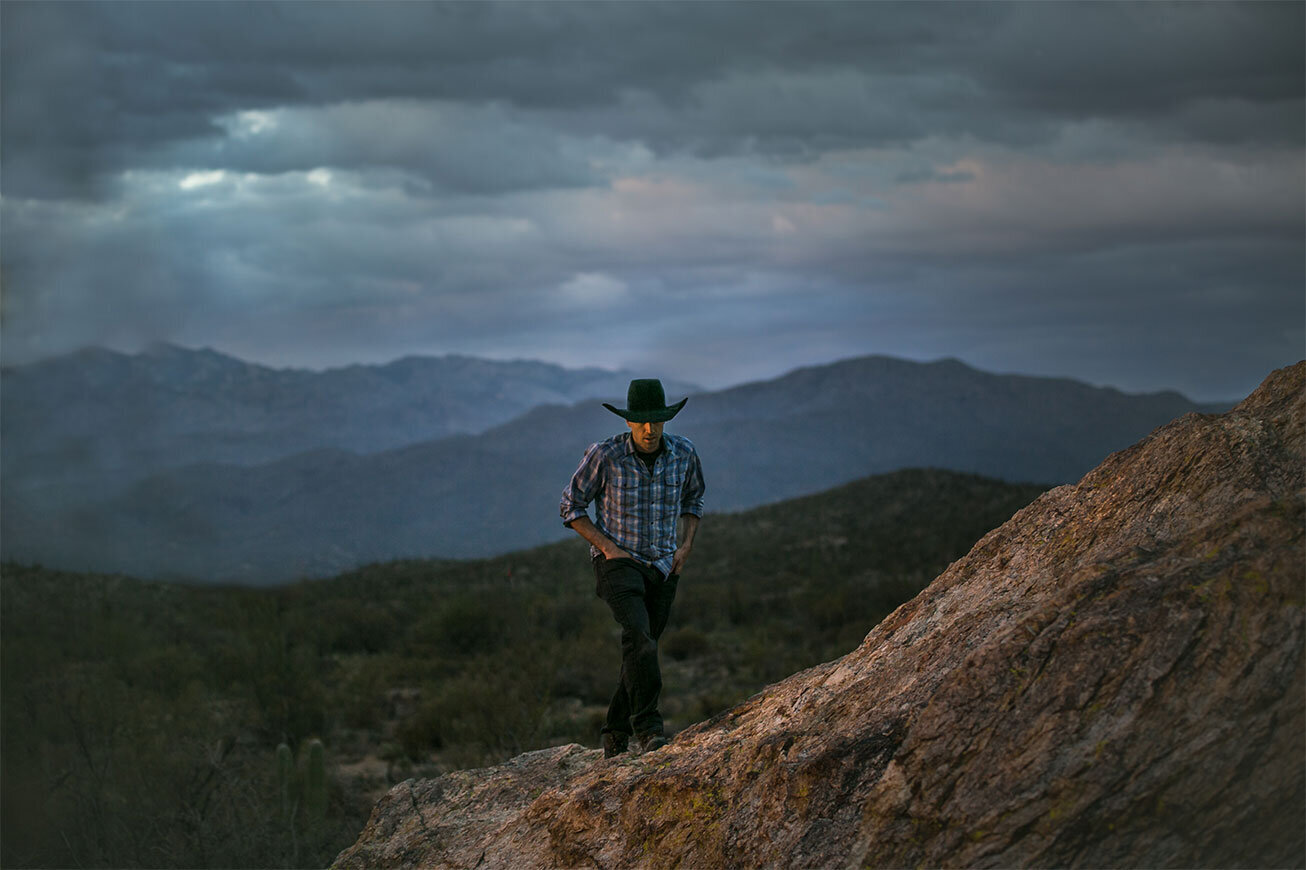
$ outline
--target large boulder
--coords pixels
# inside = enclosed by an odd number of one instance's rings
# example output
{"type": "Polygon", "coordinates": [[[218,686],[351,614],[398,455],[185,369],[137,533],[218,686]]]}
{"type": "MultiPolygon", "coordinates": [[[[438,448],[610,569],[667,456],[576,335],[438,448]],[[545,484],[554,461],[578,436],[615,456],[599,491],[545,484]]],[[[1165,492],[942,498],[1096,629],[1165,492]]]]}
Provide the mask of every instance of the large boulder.
{"type": "Polygon", "coordinates": [[[1225,415],[1186,415],[1113,456],[1077,483],[1050,491],[985,538],[843,658],[794,675],[737,707],[679,734],[670,747],[644,756],[603,761],[598,752],[573,745],[524,755],[498,767],[398,785],[379,803],[357,843],[339,856],[336,867],[929,866],[1302,866],[1306,861],[1306,656],[1304,652],[1306,362],[1275,372],[1247,399],[1225,415]]]}

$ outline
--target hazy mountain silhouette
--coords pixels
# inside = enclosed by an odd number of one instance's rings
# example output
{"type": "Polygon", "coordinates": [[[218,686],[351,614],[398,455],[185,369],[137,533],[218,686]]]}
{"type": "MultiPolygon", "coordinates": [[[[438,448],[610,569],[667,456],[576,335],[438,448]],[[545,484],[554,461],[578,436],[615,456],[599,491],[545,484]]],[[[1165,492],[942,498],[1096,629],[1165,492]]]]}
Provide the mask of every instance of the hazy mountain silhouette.
{"type": "MultiPolygon", "coordinates": [[[[577,404],[542,406],[478,435],[456,435],[365,455],[338,448],[315,449],[259,465],[201,464],[168,471],[73,506],[14,497],[6,484],[3,541],[6,558],[145,575],[266,583],[331,574],[365,562],[407,556],[475,557],[536,545],[567,535],[556,516],[559,494],[587,445],[624,427],[595,400],[577,404]]],[[[907,467],[935,467],[978,473],[1011,481],[1058,483],[1076,479],[1107,455],[1198,406],[1174,392],[1133,396],[1068,380],[982,373],[952,359],[926,364],[875,356],[797,370],[781,378],[694,396],[669,428],[693,438],[706,465],[708,510],[733,510],[819,491],[860,477],[907,467]]]]}
{"type": "MultiPolygon", "coordinates": [[[[383,365],[355,365],[318,371],[257,365],[208,349],[193,350],[161,342],[136,355],[95,348],[3,371],[3,467],[6,489],[25,491],[25,500],[53,506],[77,506],[111,494],[154,473],[206,461],[250,466],[325,447],[366,454],[459,434],[482,432],[543,404],[624,397],[632,373],[589,368],[575,370],[536,361],[494,361],[461,356],[405,357],[383,365]]],[[[691,393],[695,385],[668,382],[668,389],[691,393]]]]}

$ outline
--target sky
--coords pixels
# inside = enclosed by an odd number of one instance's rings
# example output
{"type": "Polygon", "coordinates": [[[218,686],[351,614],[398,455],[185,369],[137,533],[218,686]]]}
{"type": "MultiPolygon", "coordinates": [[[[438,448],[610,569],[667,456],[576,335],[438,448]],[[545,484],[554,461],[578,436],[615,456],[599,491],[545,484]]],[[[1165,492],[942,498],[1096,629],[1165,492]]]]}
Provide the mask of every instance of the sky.
{"type": "Polygon", "coordinates": [[[267,365],[316,368],[448,353],[628,369],[717,388],[862,354],[959,359],[988,371],[1065,376],[1135,392],[1174,388],[1197,400],[1239,399],[1274,369],[1306,357],[1306,3],[383,3],[34,3],[0,2],[0,358],[11,366],[97,344],[131,352],[157,340],[215,349],[267,365]]]}

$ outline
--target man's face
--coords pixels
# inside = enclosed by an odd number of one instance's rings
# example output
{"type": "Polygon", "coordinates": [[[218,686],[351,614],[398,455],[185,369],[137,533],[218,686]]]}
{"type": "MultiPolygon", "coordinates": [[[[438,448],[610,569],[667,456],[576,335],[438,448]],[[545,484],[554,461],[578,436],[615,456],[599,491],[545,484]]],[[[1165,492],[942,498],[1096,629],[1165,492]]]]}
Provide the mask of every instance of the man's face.
{"type": "Polygon", "coordinates": [[[657,450],[661,441],[664,423],[660,422],[639,423],[628,421],[627,425],[631,430],[635,447],[642,452],[651,453],[657,450]]]}

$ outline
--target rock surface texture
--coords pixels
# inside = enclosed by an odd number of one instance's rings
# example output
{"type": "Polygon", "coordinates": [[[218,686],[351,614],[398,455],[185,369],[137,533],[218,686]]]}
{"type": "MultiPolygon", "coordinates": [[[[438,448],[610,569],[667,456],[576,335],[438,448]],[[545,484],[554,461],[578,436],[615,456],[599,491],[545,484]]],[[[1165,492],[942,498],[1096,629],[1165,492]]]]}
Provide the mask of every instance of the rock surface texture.
{"type": "Polygon", "coordinates": [[[681,732],[668,748],[644,756],[603,761],[597,751],[568,746],[526,754],[498,767],[399,784],[378,804],[357,843],[338,856],[337,867],[759,867],[1302,866],[1306,859],[1306,660],[1305,647],[1306,362],[1273,373],[1257,391],[1226,415],[1186,415],[1105,461],[1077,484],[1053,489],[993,532],[841,659],[798,673],[717,717],[681,732]]]}

